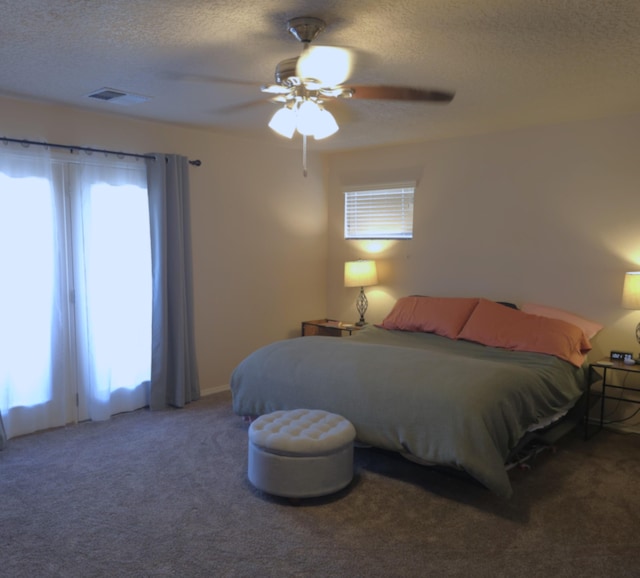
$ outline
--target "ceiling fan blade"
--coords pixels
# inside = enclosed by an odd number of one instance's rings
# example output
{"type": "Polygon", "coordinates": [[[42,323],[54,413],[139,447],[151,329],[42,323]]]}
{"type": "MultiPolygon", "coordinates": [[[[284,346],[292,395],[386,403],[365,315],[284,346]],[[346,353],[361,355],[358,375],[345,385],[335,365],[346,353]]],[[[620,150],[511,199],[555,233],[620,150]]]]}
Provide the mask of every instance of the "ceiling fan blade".
{"type": "Polygon", "coordinates": [[[213,112],[215,114],[230,114],[246,110],[260,106],[264,104],[271,104],[273,99],[267,98],[262,98],[264,99],[259,99],[227,106],[215,109],[213,112]]]}
{"type": "Polygon", "coordinates": [[[394,100],[433,102],[447,103],[453,100],[455,93],[451,92],[421,89],[409,87],[397,86],[387,86],[351,85],[347,87],[353,90],[352,98],[357,99],[371,99],[394,100]]]}
{"type": "Polygon", "coordinates": [[[260,90],[265,93],[280,95],[289,93],[291,90],[291,88],[284,86],[276,84],[266,85],[261,86],[260,90]]]}
{"type": "Polygon", "coordinates": [[[262,85],[258,82],[235,79],[191,73],[166,73],[165,78],[176,81],[199,82],[208,83],[229,84],[254,87],[262,85]]]}

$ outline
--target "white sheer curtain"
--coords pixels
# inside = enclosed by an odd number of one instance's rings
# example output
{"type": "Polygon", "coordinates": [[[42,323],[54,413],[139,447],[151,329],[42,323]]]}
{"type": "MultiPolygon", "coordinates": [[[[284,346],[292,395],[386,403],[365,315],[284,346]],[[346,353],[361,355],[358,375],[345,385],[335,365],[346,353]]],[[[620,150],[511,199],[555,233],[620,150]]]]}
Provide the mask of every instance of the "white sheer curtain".
{"type": "Polygon", "coordinates": [[[8,438],[85,419],[105,419],[114,414],[147,405],[151,358],[151,258],[146,166],[141,162],[53,159],[37,146],[21,154],[0,149],[0,371],[0,412],[8,438]]]}
{"type": "Polygon", "coordinates": [[[145,166],[119,167],[85,164],[71,167],[72,189],[78,192],[74,214],[77,225],[74,237],[74,260],[80,382],[86,385],[86,409],[89,419],[106,419],[113,414],[147,405],[151,357],[151,257],[148,204],[145,166]]]}
{"type": "Polygon", "coordinates": [[[51,159],[43,149],[23,155],[0,150],[0,350],[0,411],[8,437],[67,423],[75,411],[71,389],[74,385],[71,374],[67,326],[68,314],[68,295],[66,283],[64,253],[64,226],[62,198],[54,189],[51,159]]]}

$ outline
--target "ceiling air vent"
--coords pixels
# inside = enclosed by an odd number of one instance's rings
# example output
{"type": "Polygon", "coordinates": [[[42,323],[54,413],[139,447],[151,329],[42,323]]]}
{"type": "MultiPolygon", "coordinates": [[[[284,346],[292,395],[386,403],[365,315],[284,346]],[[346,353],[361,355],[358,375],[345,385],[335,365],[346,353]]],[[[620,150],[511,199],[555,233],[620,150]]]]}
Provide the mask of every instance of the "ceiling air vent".
{"type": "Polygon", "coordinates": [[[130,105],[137,104],[149,101],[151,97],[144,96],[131,93],[127,93],[122,91],[110,88],[102,88],[87,95],[85,95],[89,98],[121,105],[130,105]]]}

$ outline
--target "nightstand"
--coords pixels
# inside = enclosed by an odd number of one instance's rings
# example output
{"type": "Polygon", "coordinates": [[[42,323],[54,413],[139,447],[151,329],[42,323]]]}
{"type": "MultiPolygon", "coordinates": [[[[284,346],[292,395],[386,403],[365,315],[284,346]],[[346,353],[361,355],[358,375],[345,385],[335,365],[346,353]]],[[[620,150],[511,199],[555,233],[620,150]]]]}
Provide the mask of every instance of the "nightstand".
{"type": "Polygon", "coordinates": [[[604,407],[606,399],[621,401],[636,404],[640,404],[640,399],[628,399],[623,397],[624,391],[630,391],[640,393],[640,388],[623,385],[613,385],[607,381],[608,375],[612,372],[620,372],[640,374],[640,365],[627,365],[619,361],[612,361],[608,358],[589,364],[588,377],[588,384],[586,395],[585,424],[585,440],[602,429],[604,422],[604,407]],[[595,431],[589,433],[589,412],[591,404],[591,397],[595,395],[599,396],[600,408],[598,422],[595,431]],[[592,392],[591,383],[596,386],[592,392]]]}
{"type": "Polygon", "coordinates": [[[338,337],[350,335],[360,329],[360,327],[355,325],[325,318],[316,320],[304,321],[301,324],[301,336],[333,336],[338,337]]]}

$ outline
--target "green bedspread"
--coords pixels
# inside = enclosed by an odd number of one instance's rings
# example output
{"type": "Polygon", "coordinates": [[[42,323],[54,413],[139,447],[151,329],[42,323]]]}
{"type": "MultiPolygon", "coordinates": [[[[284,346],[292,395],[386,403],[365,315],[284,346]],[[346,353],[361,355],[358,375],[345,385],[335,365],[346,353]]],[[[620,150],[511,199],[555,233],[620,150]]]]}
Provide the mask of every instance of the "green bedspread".
{"type": "Polygon", "coordinates": [[[302,408],[321,409],[342,415],[354,424],[359,442],[380,448],[409,454],[421,460],[462,469],[498,495],[508,497],[513,493],[505,467],[506,457],[529,427],[576,402],[584,390],[584,371],[550,355],[512,351],[444,338],[433,334],[391,331],[368,326],[351,337],[302,337],[273,343],[254,352],[238,365],[230,379],[234,411],[240,415],[262,415],[276,410],[302,408]]]}

